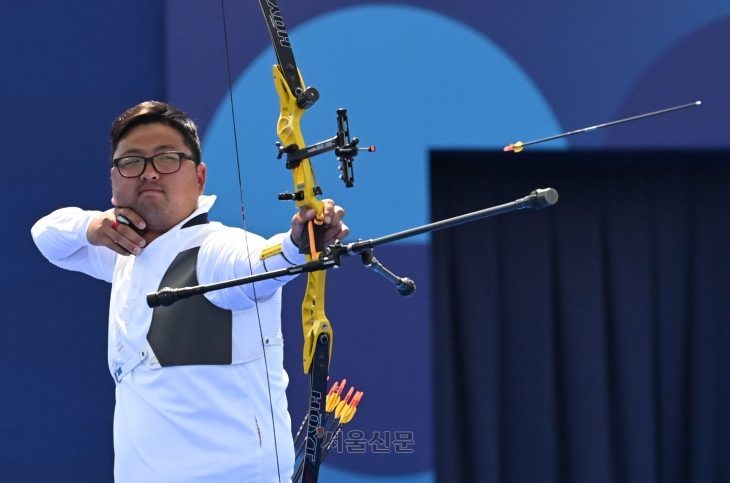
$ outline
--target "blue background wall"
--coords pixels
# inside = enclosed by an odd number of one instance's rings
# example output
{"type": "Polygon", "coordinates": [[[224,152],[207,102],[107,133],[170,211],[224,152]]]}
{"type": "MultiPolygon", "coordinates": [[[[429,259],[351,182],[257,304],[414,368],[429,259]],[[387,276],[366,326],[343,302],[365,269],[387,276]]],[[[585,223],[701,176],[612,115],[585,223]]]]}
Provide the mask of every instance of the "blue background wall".
{"type": "Polygon", "coordinates": [[[110,205],[108,128],[113,117],[141,99],[165,97],[163,5],[140,1],[122,4],[86,1],[68,2],[11,2],[3,2],[0,24],[0,150],[6,158],[5,188],[0,196],[7,254],[0,263],[0,318],[3,335],[0,342],[0,480],[23,482],[56,481],[111,481],[113,457],[111,428],[114,402],[114,384],[105,365],[106,327],[109,285],[75,273],[65,273],[48,264],[35,249],[28,232],[35,219],[61,206],[105,207],[110,205]]]}
{"type": "MultiPolygon", "coordinates": [[[[499,148],[518,139],[525,141],[699,99],[701,108],[572,138],[546,148],[728,148],[730,138],[730,3],[718,0],[678,1],[666,6],[647,1],[583,2],[576,0],[561,3],[446,1],[378,2],[311,0],[281,4],[305,81],[320,88],[323,100],[302,121],[309,143],[332,136],[335,107],[348,107],[354,134],[380,150],[356,161],[357,187],[346,192],[334,177],[334,159],[316,160],[324,191],[346,206],[354,237],[373,237],[429,220],[428,151],[433,147],[499,148]]],[[[164,99],[187,111],[199,123],[204,137],[204,156],[212,175],[207,191],[221,195],[216,217],[235,225],[237,182],[228,174],[234,161],[225,100],[228,89],[220,7],[214,2],[187,1],[103,3],[79,0],[73,3],[4,1],[0,24],[0,150],[6,158],[6,183],[1,195],[7,246],[0,273],[0,318],[4,335],[0,343],[0,478],[6,481],[106,481],[111,480],[113,385],[105,364],[107,285],[51,267],[35,250],[27,232],[34,221],[55,208],[68,205],[103,209],[109,206],[107,131],[112,119],[127,107],[146,99],[164,99]]],[[[417,450],[413,455],[332,455],[330,471],[348,470],[363,475],[400,475],[404,481],[427,481],[432,473],[431,426],[429,244],[426,238],[377,251],[381,260],[419,283],[418,298],[404,301],[370,274],[352,266],[331,276],[328,312],[338,334],[332,373],[367,391],[356,425],[364,432],[414,430],[417,450]]],[[[289,216],[290,207],[278,205],[272,195],[290,188],[288,176],[272,157],[277,103],[268,72],[274,59],[259,7],[255,2],[228,2],[228,25],[239,132],[246,151],[242,164],[250,229],[269,235],[289,216]]],[[[298,365],[300,345],[297,309],[302,281],[286,293],[285,326],[294,425],[300,421],[307,382],[298,365]]]]}

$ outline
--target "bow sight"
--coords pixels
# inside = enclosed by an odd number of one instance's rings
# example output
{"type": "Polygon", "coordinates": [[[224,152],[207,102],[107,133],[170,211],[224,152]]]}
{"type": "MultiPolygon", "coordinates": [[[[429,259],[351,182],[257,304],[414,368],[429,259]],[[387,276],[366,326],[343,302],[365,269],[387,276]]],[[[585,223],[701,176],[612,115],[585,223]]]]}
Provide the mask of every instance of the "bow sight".
{"type": "MultiPolygon", "coordinates": [[[[364,148],[358,148],[359,138],[350,138],[349,123],[346,109],[337,109],[337,131],[334,137],[300,149],[296,143],[284,146],[279,142],[275,142],[278,149],[277,159],[281,159],[286,153],[286,168],[292,170],[298,167],[302,160],[334,150],[340,164],[338,168],[341,172],[340,177],[348,188],[354,186],[354,175],[353,164],[354,158],[360,151],[375,152],[375,145],[364,148]]],[[[300,191],[294,194],[288,192],[278,195],[279,200],[304,200],[304,193],[300,191]]],[[[321,188],[317,185],[314,189],[314,196],[323,194],[321,188]]]]}

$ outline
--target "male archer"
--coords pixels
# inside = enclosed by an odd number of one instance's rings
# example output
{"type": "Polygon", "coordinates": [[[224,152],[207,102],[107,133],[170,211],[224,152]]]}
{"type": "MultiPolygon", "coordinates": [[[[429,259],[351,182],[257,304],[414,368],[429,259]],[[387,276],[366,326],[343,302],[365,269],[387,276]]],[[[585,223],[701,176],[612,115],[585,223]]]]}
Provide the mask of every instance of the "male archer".
{"type": "MultiPolygon", "coordinates": [[[[58,210],[35,223],[31,232],[40,251],[54,264],[113,283],[109,314],[108,365],[116,383],[116,404],[114,418],[115,479],[116,483],[173,482],[253,482],[290,481],[295,459],[285,392],[289,380],[283,368],[283,345],[280,317],[282,286],[293,277],[280,278],[192,297],[169,307],[149,309],[145,295],[164,286],[177,287],[211,283],[274,270],[306,262],[298,252],[301,230],[316,213],[303,207],[291,220],[291,230],[266,240],[254,234],[208,221],[207,215],[216,197],[203,195],[206,177],[196,125],[182,112],[162,102],[149,101],[130,108],[115,120],[111,129],[111,161],[112,209],[102,212],[68,208],[58,210]]],[[[325,203],[326,245],[345,238],[350,230],[341,222],[345,212],[328,199],[325,203]]]]}

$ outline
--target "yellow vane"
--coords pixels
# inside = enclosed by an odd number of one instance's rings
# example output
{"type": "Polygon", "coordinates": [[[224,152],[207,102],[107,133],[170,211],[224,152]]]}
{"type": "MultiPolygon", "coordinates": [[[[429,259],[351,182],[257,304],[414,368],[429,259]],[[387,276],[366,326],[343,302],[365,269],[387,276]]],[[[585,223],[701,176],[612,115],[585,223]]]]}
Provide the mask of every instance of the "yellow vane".
{"type": "Polygon", "coordinates": [[[356,393],[351,402],[343,412],[340,418],[341,424],[346,424],[352,420],[358,408],[356,408],[360,401],[364,393],[361,391],[356,393]]]}
{"type": "Polygon", "coordinates": [[[513,151],[517,153],[521,152],[523,149],[523,144],[520,140],[518,142],[505,147],[504,150],[506,152],[513,151]]]}
{"type": "Polygon", "coordinates": [[[337,407],[341,400],[340,396],[344,388],[346,383],[346,379],[343,379],[338,388],[338,384],[336,381],[330,390],[326,399],[326,411],[329,413],[333,411],[337,407]]]}
{"type": "Polygon", "coordinates": [[[335,410],[335,417],[341,420],[341,416],[344,409],[348,406],[348,402],[351,397],[355,387],[351,387],[346,396],[341,402],[339,402],[335,410]]]}

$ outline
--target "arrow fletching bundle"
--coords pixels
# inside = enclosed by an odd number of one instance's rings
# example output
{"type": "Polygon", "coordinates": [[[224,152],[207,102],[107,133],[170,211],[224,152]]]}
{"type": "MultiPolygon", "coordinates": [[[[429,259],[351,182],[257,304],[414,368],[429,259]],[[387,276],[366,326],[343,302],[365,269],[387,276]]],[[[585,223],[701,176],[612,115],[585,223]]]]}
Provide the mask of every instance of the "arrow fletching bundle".
{"type": "MultiPolygon", "coordinates": [[[[322,449],[322,453],[321,460],[323,460],[331,448],[335,445],[338,438],[342,431],[342,427],[353,419],[357,411],[357,407],[365,392],[359,391],[356,392],[354,387],[351,387],[343,399],[342,395],[346,385],[346,378],[340,382],[335,382],[330,389],[326,397],[325,419],[322,423],[323,428],[332,415],[334,420],[330,425],[328,429],[322,436],[323,440],[321,445],[322,449]]],[[[291,482],[298,483],[302,477],[304,469],[304,458],[299,459],[302,452],[306,444],[306,440],[302,440],[297,450],[295,458],[299,460],[291,482]]],[[[299,443],[308,419],[310,413],[307,413],[295,438],[294,437],[295,446],[299,443]]]]}

